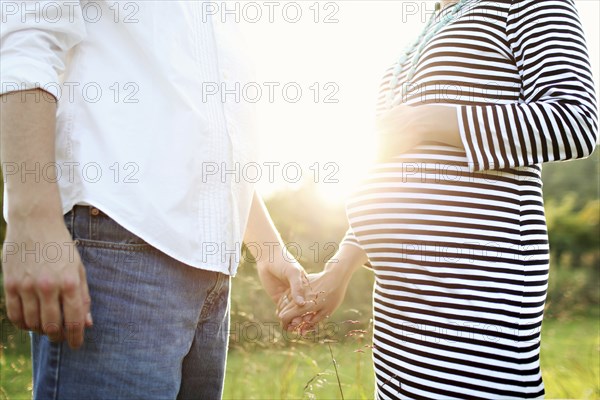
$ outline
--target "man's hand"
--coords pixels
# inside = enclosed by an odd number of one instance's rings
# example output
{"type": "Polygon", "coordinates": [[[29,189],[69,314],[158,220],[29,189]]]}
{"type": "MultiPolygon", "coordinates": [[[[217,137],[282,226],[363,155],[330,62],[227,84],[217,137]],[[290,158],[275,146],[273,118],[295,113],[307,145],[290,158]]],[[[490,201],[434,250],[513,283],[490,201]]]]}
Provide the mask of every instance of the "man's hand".
{"type": "MultiPolygon", "coordinates": [[[[91,315],[86,319],[91,304],[84,269],[76,249],[63,220],[62,207],[58,184],[58,176],[41,177],[37,174],[3,171],[8,205],[8,229],[2,255],[2,264],[8,316],[18,327],[48,334],[51,340],[62,340],[66,338],[71,347],[79,347],[83,342],[84,324],[91,325],[91,315]]],[[[31,171],[55,164],[56,101],[53,97],[39,89],[3,94],[0,101],[0,155],[3,165],[18,166],[18,170],[31,171]]]]}
{"type": "Polygon", "coordinates": [[[301,307],[305,305],[305,288],[307,281],[306,274],[303,268],[297,263],[288,262],[272,263],[262,263],[258,262],[257,265],[259,277],[266,291],[274,302],[277,304],[284,294],[288,293],[292,300],[297,306],[301,307]]]}
{"type": "Polygon", "coordinates": [[[90,299],[84,267],[74,243],[62,219],[50,221],[26,219],[22,221],[11,221],[3,247],[3,256],[2,265],[8,318],[20,328],[47,334],[51,341],[61,341],[66,339],[73,349],[82,346],[85,326],[91,326],[90,299]]]}

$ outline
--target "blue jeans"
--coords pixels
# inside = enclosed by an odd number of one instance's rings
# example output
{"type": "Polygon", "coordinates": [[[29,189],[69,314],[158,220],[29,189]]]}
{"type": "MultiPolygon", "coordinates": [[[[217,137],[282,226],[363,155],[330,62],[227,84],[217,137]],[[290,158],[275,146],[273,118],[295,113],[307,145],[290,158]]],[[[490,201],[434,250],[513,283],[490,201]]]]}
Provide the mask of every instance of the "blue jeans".
{"type": "Polygon", "coordinates": [[[91,207],[77,206],[65,216],[65,222],[74,239],[86,270],[92,302],[93,327],[86,330],[84,345],[78,350],[72,351],[66,343],[51,343],[46,336],[32,334],[32,350],[35,399],[221,399],[229,331],[229,276],[220,273],[197,269],[183,264],[159,251],[125,229],[99,210],[91,207]]]}

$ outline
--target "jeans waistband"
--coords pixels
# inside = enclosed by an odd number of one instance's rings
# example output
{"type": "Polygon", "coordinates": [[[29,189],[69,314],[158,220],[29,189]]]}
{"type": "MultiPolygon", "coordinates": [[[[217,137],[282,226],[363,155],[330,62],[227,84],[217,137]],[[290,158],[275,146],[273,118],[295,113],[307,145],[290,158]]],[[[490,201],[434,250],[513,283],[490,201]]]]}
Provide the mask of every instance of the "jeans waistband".
{"type": "Polygon", "coordinates": [[[107,242],[123,244],[147,244],[144,240],[126,229],[119,224],[104,212],[96,207],[91,206],[75,205],[72,210],[65,214],[65,222],[74,239],[107,242]]]}

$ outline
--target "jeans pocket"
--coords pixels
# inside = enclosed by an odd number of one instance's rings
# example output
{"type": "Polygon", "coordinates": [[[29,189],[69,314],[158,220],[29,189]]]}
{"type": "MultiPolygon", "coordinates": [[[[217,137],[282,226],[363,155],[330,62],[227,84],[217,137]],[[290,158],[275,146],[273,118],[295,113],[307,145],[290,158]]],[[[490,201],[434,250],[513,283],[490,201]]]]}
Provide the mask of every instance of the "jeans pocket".
{"type": "Polygon", "coordinates": [[[199,319],[201,321],[208,319],[216,312],[218,305],[223,305],[223,308],[226,309],[229,292],[229,276],[218,272],[214,272],[216,275],[215,283],[211,289],[208,292],[201,311],[199,319]]]}
{"type": "Polygon", "coordinates": [[[94,248],[101,248],[105,249],[121,251],[134,252],[148,251],[154,249],[150,244],[146,243],[127,243],[117,242],[98,240],[93,240],[87,239],[77,238],[75,239],[78,249],[87,247],[94,248]]]}

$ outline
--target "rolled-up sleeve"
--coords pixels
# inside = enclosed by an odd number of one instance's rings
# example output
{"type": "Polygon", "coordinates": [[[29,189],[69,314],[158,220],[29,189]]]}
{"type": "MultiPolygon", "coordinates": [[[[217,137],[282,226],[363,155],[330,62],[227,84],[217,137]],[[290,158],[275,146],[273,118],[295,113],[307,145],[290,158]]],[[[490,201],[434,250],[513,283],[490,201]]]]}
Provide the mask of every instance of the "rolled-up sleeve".
{"type": "MultiPolygon", "coordinates": [[[[349,245],[358,247],[364,251],[363,247],[362,246],[359,242],[354,233],[351,227],[346,231],[346,232],[344,237],[340,243],[340,247],[344,246],[345,245],[349,245]]],[[[369,260],[364,266],[368,268],[373,268],[369,260]]]]}
{"type": "Polygon", "coordinates": [[[458,110],[460,132],[472,170],[481,170],[511,168],[587,157],[594,151],[598,138],[598,117],[595,90],[585,38],[575,4],[572,0],[557,1],[545,0],[512,0],[507,21],[507,35],[522,82],[522,101],[516,104],[461,106],[458,110]]]}
{"type": "Polygon", "coordinates": [[[62,1],[58,2],[40,1],[14,1],[0,0],[0,94],[29,89],[40,88],[58,97],[58,88],[60,84],[60,78],[65,69],[68,52],[86,37],[86,29],[80,1],[62,1]]]}

